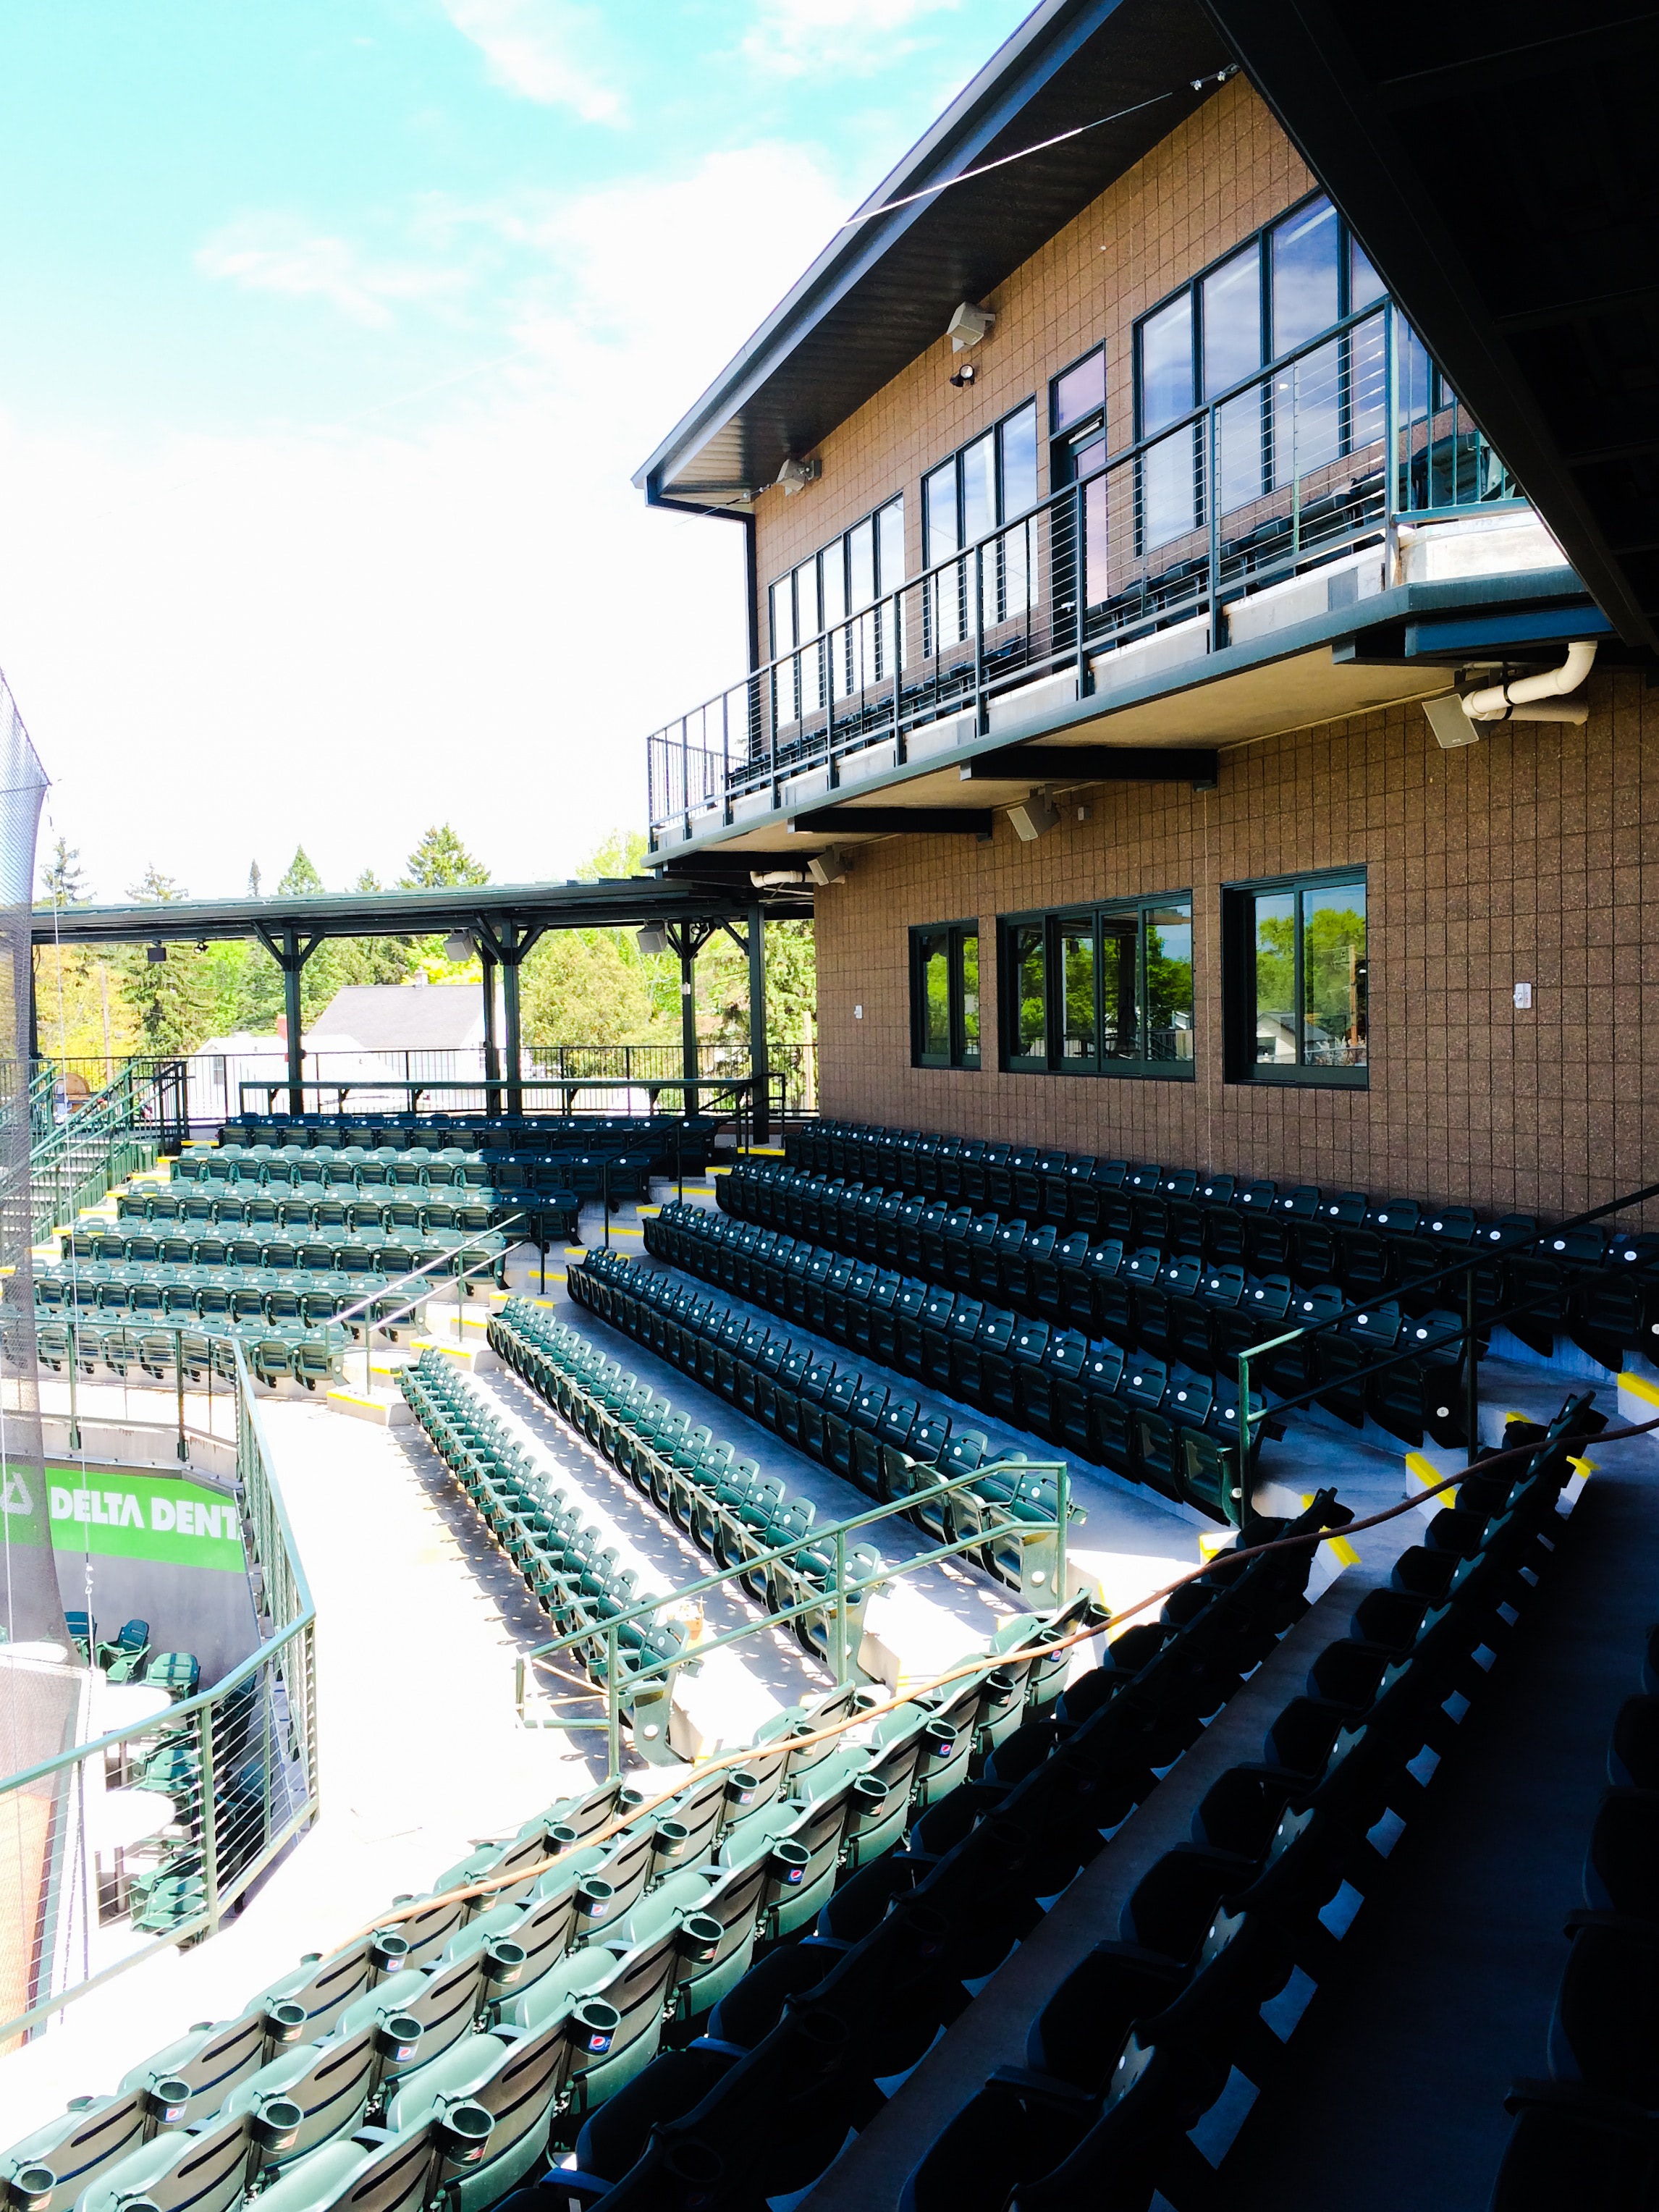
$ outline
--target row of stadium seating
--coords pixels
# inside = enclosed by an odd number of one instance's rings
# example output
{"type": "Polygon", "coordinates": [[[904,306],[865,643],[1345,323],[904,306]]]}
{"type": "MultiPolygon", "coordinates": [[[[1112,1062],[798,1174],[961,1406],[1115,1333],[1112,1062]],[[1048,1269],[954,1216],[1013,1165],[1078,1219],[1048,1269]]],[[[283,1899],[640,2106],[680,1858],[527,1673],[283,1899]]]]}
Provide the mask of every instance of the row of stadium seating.
{"type": "Polygon", "coordinates": [[[100,1225],[80,1225],[60,1235],[61,1267],[72,1262],[80,1270],[89,1265],[253,1267],[280,1273],[297,1268],[349,1274],[398,1272],[429,1266],[441,1276],[502,1265],[510,1243],[503,1231],[438,1227],[412,1234],[363,1224],[342,1235],[317,1232],[309,1237],[258,1233],[258,1224],[245,1224],[253,1233],[221,1237],[215,1229],[199,1234],[196,1224],[180,1224],[177,1231],[105,1222],[100,1225]]]}
{"type": "Polygon", "coordinates": [[[644,1225],[647,1250],[751,1296],[860,1349],[867,1332],[900,1367],[1041,1430],[1066,1416],[1050,1403],[1054,1392],[1075,1410],[1076,1447],[1115,1466],[1127,1448],[1114,1431],[1086,1443],[1076,1388],[1082,1376],[1098,1391],[1125,1389],[1138,1401],[1146,1389],[1186,1426],[1231,1433],[1239,1352],[1270,1340],[1275,1348],[1251,1366],[1252,1379],[1286,1398],[1319,1386],[1321,1403],[1357,1428],[1368,1419],[1415,1449],[1427,1432],[1449,1446],[1464,1441],[1462,1321],[1449,1309],[1436,1309],[1410,1322],[1389,1301],[1340,1321],[1342,1297],[1335,1290],[1291,1298],[1287,1281],[1254,1289],[1267,1304],[1212,1304],[1207,1283],[1190,1291],[1149,1251],[1122,1265],[1120,1247],[1095,1247],[1079,1268],[1060,1272],[1057,1302],[1084,1322],[1067,1327],[886,1268],[684,1202],[672,1201],[644,1225]]]}
{"type": "Polygon", "coordinates": [[[332,1322],[218,1319],[189,1327],[139,1327],[82,1310],[71,1319],[42,1319],[37,1328],[38,1359],[55,1373],[64,1372],[72,1356],[78,1371],[91,1378],[101,1367],[119,1381],[139,1377],[163,1385],[174,1383],[181,1369],[185,1382],[198,1385],[210,1375],[231,1387],[235,1383],[235,1346],[239,1343],[254,1381],[272,1388],[291,1378],[310,1391],[343,1379],[352,1337],[348,1325],[332,1322]]]}
{"type": "Polygon", "coordinates": [[[96,1618],[85,1609],[68,1608],[64,1617],[70,1640],[82,1664],[101,1669],[111,1684],[149,1680],[153,1686],[164,1686],[175,1702],[194,1694],[199,1682],[199,1662],[191,1653],[153,1650],[149,1621],[137,1617],[126,1620],[112,1640],[101,1637],[96,1618]]]}
{"type": "MultiPolygon", "coordinates": [[[[646,1498],[726,1570],[793,1545],[790,1557],[757,1565],[741,1580],[748,1594],[771,1613],[804,1607],[787,1626],[805,1655],[840,1674],[834,1654],[838,1605],[833,1556],[811,1541],[817,1511],[812,1501],[787,1492],[781,1479],[763,1477],[754,1459],[739,1460],[732,1443],[719,1440],[544,1310],[514,1299],[489,1324],[489,1346],[533,1390],[590,1441],[646,1498]]],[[[845,1665],[854,1668],[870,1592],[848,1589],[845,1602],[845,1665]]],[[[883,1561],[874,1547],[857,1545],[848,1551],[848,1581],[866,1582],[879,1575],[883,1561]]]]}
{"type": "MultiPolygon", "coordinates": [[[[594,1632],[571,1650],[594,1684],[603,1686],[607,1676],[606,1621],[629,1611],[638,1599],[636,1569],[618,1569],[617,1551],[546,1474],[474,1387],[451,1370],[442,1353],[428,1347],[415,1365],[399,1370],[398,1384],[437,1455],[546,1614],[557,1635],[588,1628],[594,1632]]],[[[631,1677],[645,1662],[672,1659],[684,1642],[685,1631],[679,1624],[628,1621],[616,1631],[619,1675],[631,1677]]],[[[625,1708],[641,1755],[666,1762],[668,1679],[659,1676],[628,1698],[625,1708]]]]}
{"type": "Polygon", "coordinates": [[[362,1194],[312,1186],[284,1196],[250,1187],[195,1185],[176,1191],[149,1193],[131,1189],[118,1194],[115,1224],[94,1213],[77,1224],[82,1235],[194,1234],[280,1229],[301,1236],[311,1231],[413,1231],[418,1234],[482,1231],[495,1226],[525,1222],[532,1213],[554,1212],[566,1226],[574,1219],[576,1200],[574,1193],[508,1194],[485,1188],[428,1193],[381,1189],[362,1194]]]}
{"type": "Polygon", "coordinates": [[[363,1146],[405,1149],[434,1142],[470,1151],[485,1150],[552,1158],[562,1152],[647,1148],[665,1173],[680,1167],[701,1172],[706,1166],[719,1124],[714,1116],[565,1115],[483,1116],[435,1113],[428,1115],[246,1115],[226,1121],[218,1131],[220,1144],[317,1146],[363,1146]]]}
{"type": "MultiPolygon", "coordinates": [[[[911,1499],[908,1516],[941,1542],[980,1534],[980,1557],[988,1571],[1030,1595],[1053,1589],[1059,1496],[1056,1474],[1010,1454],[985,1460],[987,1438],[976,1431],[952,1437],[949,1418],[914,1401],[894,1401],[886,1378],[850,1368],[838,1369],[815,1347],[796,1346],[749,1311],[717,1305],[664,1273],[604,1252],[590,1255],[568,1278],[573,1297],[879,1502],[911,1499]],[[943,1499],[921,1495],[953,1475],[973,1473],[975,1480],[943,1499]]],[[[1082,1510],[1073,1505],[1068,1518],[1083,1521],[1082,1510]]]]}
{"type": "MultiPolygon", "coordinates": [[[[487,1154],[364,1153],[230,1148],[198,1150],[182,1156],[163,1194],[179,1200],[200,1194],[204,1185],[222,1204],[232,1193],[253,1204],[266,1196],[277,1204],[313,1204],[324,1194],[349,1201],[357,1194],[431,1194],[423,1202],[521,1203],[536,1195],[562,1199],[567,1206],[608,1189],[617,1200],[640,1195],[647,1162],[644,1153],[571,1154],[549,1163],[487,1154]]],[[[136,1186],[133,1196],[153,1199],[156,1186],[136,1186]]]]}
{"type": "MultiPolygon", "coordinates": [[[[1073,1308],[1099,1310],[1099,1324],[1115,1335],[1135,1326],[1131,1286],[1144,1298],[1159,1285],[1206,1308],[1216,1357],[1224,1358],[1244,1315],[1271,1322],[1288,1310],[1323,1318],[1348,1306],[1385,1301],[1409,1317],[1464,1300],[1468,1260],[1479,1319],[1502,1315],[1515,1334],[1547,1358],[1562,1334],[1609,1369],[1659,1334],[1659,1238],[1645,1235],[1608,1238],[1596,1227],[1541,1231],[1530,1217],[1512,1216],[1468,1237],[1429,1237],[1395,1229],[1406,1209],[1386,1202],[1358,1226],[1271,1209],[1247,1213],[1237,1193],[1169,1196],[1156,1169],[1134,1172],[1150,1188],[1120,1197],[1109,1218],[1069,1230],[1014,1203],[973,1206],[904,1190],[888,1176],[860,1182],[812,1170],[744,1162],[720,1178],[715,1196],[722,1210],[964,1290],[1001,1291],[1015,1304],[1054,1317],[1073,1308]],[[1437,1284],[1416,1279],[1455,1267],[1437,1284]]],[[[1322,1197],[1311,1190],[1293,1194],[1297,1206],[1322,1197]]],[[[1455,1209],[1434,1219],[1449,1231],[1455,1209]]]]}
{"type": "MultiPolygon", "coordinates": [[[[665,2085],[672,2111],[685,2110],[685,2084],[766,2034],[792,1984],[842,1963],[864,2012],[858,2045],[824,2084],[828,2103],[786,2155],[827,2160],[845,2136],[854,2076],[884,2075],[892,2041],[928,2038],[1035,1919],[1072,1865],[1093,1854],[1303,1608],[1308,1552],[1231,1555],[1060,1695],[1070,1656],[1034,1631],[1020,1650],[866,1720],[868,1692],[776,1715],[746,1753],[652,1806],[614,1782],[549,1808],[507,1844],[483,1847],[441,1876],[429,1901],[396,1899],[398,1920],[279,1978],[232,2019],[198,2027],[131,2069],[115,2094],[84,2100],[0,2155],[0,2183],[30,2212],[101,2212],[141,2197],[161,2212],[231,2212],[256,2198],[263,2212],[416,2212],[445,2197],[457,2212],[483,2212],[574,2138],[583,2166],[604,2172],[643,2138],[665,2085]],[[638,2082],[617,2128],[596,2135],[627,2085],[638,2082]],[[894,1972],[927,1938],[922,1978],[894,1972]]],[[[1325,1497],[1303,1519],[1312,1532],[1346,1517],[1325,1497]]]]}
{"type": "MultiPolygon", "coordinates": [[[[520,2212],[574,2202],[622,2212],[690,2202],[732,2209],[790,2200],[811,2185],[999,1965],[1122,1821],[1302,1610],[1311,1543],[1284,1552],[1232,1556],[1220,1573],[1182,1589],[1161,1619],[1119,1638],[1110,1663],[1073,1682],[1049,1717],[1031,1717],[996,1746],[977,1781],[925,1814],[912,1827],[907,1849],[862,1870],[829,1902],[815,1936],[761,1961],[714,2010],[706,2038],[662,2055],[585,2125],[575,2146],[575,2170],[556,2171],[542,2191],[513,2200],[520,2212]]],[[[1344,1517],[1327,1494],[1297,1523],[1273,1523],[1272,1534],[1316,1533],[1344,1517]]]]}
{"type": "MultiPolygon", "coordinates": [[[[797,1389],[810,1403],[846,1399],[875,1441],[841,1467],[839,1443],[830,1463],[878,1497],[890,1477],[877,1448],[924,1455],[939,1416],[907,1392],[899,1376],[921,1382],[1223,1522],[1237,1522],[1243,1513],[1237,1394],[1193,1371],[1146,1356],[1127,1358],[1119,1346],[1018,1317],[798,1246],[777,1265],[759,1255],[726,1274],[731,1226],[705,1209],[671,1207],[645,1226],[648,1251],[709,1282],[730,1286],[772,1312],[806,1325],[897,1373],[841,1374],[815,1347],[797,1347],[740,1309],[721,1310],[665,1276],[626,1275],[611,1255],[592,1255],[569,1277],[573,1297],[611,1288],[617,1324],[653,1347],[672,1322],[719,1334],[763,1382],[736,1377],[739,1394],[752,1393],[766,1419],[765,1386],[797,1389]],[[631,1293],[642,1307],[636,1316],[619,1293],[631,1293]]],[[[1262,1419],[1263,1399],[1253,1389],[1249,1465],[1253,1471],[1265,1436],[1283,1431],[1262,1419]]]]}
{"type": "Polygon", "coordinates": [[[1505,1446],[1534,1445],[1530,1456],[1481,1474],[1479,1462],[1419,1544],[1396,1559],[1389,1585],[1364,1597],[1346,1636],[1318,1656],[1305,1687],[1268,1729],[1260,1763],[1231,1768],[1207,1790],[1193,1819],[1193,1838],[1155,1863],[1124,1905],[1119,1940],[1097,1945],[1031,2022],[1025,2069],[1002,2069],[953,2120],[914,2171],[900,2200],[904,2212],[1047,2212],[1064,2205],[1144,2203],[1158,2189],[1177,2207],[1218,2202],[1216,2171],[1253,2100],[1291,2061],[1285,2048],[1313,1991],[1338,1969],[1342,1942],[1443,1759],[1455,1750],[1462,1722],[1559,1540],[1575,1449],[1596,1422],[1585,1401],[1570,1400],[1549,1430],[1511,1419],[1505,1446]]]}
{"type": "Polygon", "coordinates": [[[47,1263],[34,1271],[35,1303],[40,1312],[52,1314],[70,1308],[81,1313],[124,1314],[132,1320],[247,1319],[263,1317],[275,1323],[301,1322],[315,1327],[366,1304],[371,1320],[395,1338],[398,1328],[419,1326],[434,1283],[422,1279],[393,1291],[382,1248],[372,1255],[381,1263],[369,1269],[277,1267],[253,1264],[222,1266],[72,1260],[47,1263]]]}
{"type": "Polygon", "coordinates": [[[1653,1873],[1659,1862],[1659,1628],[1649,1633],[1640,1677],[1643,1689],[1623,1702],[1615,1717],[1607,1756],[1610,1785],[1598,1808],[1587,1848],[1583,1883],[1584,1909],[1570,1912],[1565,1927],[1571,1946],[1547,2034],[1548,2078],[1516,2081],[1505,2101],[1516,2119],[1491,2201],[1492,2212],[1547,2212],[1577,2200],[1601,2212],[1640,2212],[1659,2198],[1659,2148],[1654,2142],[1652,2114],[1659,2106],[1659,2038],[1654,2032],[1654,1992],[1659,1986],[1659,1922],[1653,1873]]]}

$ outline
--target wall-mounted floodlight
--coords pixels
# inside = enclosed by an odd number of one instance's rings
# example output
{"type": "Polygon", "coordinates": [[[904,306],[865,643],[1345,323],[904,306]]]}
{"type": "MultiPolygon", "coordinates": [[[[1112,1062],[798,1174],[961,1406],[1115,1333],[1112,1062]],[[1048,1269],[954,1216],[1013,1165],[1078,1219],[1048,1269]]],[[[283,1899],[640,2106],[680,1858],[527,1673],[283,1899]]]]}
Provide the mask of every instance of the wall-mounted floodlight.
{"type": "Polygon", "coordinates": [[[1026,799],[1007,809],[1008,817],[1018,836],[1024,842],[1033,842],[1058,827],[1060,817],[1045,789],[1032,792],[1026,799]]]}
{"type": "Polygon", "coordinates": [[[669,949],[669,941],[665,927],[661,925],[647,925],[638,930],[635,940],[637,948],[641,957],[651,957],[665,953],[669,949]]]}
{"type": "Polygon", "coordinates": [[[994,312],[965,301],[956,307],[947,328],[947,335],[951,337],[954,352],[964,351],[978,344],[988,335],[997,319],[994,312]]]}
{"type": "Polygon", "coordinates": [[[797,494],[808,484],[818,481],[822,475],[822,460],[818,458],[801,459],[787,455],[781,466],[775,481],[787,497],[797,494]]]}

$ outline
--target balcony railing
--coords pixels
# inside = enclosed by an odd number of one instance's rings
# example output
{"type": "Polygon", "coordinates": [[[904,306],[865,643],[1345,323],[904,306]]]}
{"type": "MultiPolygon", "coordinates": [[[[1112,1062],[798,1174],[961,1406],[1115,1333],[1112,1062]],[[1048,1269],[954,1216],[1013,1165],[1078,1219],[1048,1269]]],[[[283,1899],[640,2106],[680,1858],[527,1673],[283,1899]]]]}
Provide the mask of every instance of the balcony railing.
{"type": "Polygon", "coordinates": [[[1066,702],[1176,668],[1300,616],[1297,579],[1306,569],[1331,569],[1328,599],[1309,613],[1375,594],[1394,580],[1397,526],[1524,506],[1517,485],[1389,301],[1373,306],[1125,452],[1018,518],[749,675],[647,740],[653,845],[684,841],[752,818],[824,803],[828,794],[1066,702]]]}

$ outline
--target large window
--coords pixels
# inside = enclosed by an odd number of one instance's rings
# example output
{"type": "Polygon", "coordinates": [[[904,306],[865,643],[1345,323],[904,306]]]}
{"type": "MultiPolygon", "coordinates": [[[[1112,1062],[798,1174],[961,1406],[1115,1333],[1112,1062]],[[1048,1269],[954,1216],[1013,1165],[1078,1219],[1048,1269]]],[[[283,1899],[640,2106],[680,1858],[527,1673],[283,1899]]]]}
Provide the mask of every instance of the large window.
{"type": "Polygon", "coordinates": [[[978,925],[975,922],[936,925],[910,932],[913,1062],[918,1066],[977,1068],[981,1064],[978,925]]]}
{"type": "Polygon", "coordinates": [[[898,591],[905,578],[903,497],[900,495],[769,586],[769,598],[772,658],[790,659],[777,673],[775,712],[781,725],[824,705],[826,674],[836,699],[850,696],[894,672],[902,630],[896,607],[877,609],[875,602],[898,591]]]}
{"type": "MultiPolygon", "coordinates": [[[[1037,503],[1037,409],[1033,398],[951,456],[922,479],[924,565],[933,568],[1030,512],[1037,503]]],[[[1024,533],[1013,532],[988,551],[980,565],[983,626],[988,629],[1029,608],[1035,596],[1034,564],[1024,533]]],[[[963,561],[946,568],[927,590],[926,617],[929,653],[959,641],[975,629],[972,562],[963,561]]]]}
{"type": "Polygon", "coordinates": [[[1234,1080],[1364,1085],[1368,1080],[1368,969],[1365,876],[1362,869],[1235,887],[1224,890],[1224,951],[1227,970],[1227,1053],[1229,1077],[1234,1080]]]}
{"type": "Polygon", "coordinates": [[[1003,1064],[1012,1069],[1054,1073],[1191,1078],[1194,1073],[1192,907],[1189,894],[1179,894],[1006,920],[1002,924],[1003,1064]]]}
{"type": "Polygon", "coordinates": [[[1383,297],[1380,279],[1331,203],[1322,195],[1292,210],[1144,317],[1136,329],[1134,359],[1135,437],[1152,441],[1139,465],[1138,523],[1141,550],[1156,548],[1207,525],[1211,495],[1224,516],[1382,438],[1386,392],[1383,325],[1380,315],[1286,364],[1276,377],[1259,374],[1383,297]],[[1202,424],[1190,420],[1194,410],[1231,392],[1218,412],[1213,495],[1202,424]]]}

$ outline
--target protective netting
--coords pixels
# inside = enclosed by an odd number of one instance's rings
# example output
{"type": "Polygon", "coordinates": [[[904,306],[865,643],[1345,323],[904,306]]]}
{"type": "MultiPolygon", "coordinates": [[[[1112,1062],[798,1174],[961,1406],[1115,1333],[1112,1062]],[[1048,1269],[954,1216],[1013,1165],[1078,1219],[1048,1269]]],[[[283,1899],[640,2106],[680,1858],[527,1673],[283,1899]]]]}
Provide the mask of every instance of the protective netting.
{"type": "MultiPolygon", "coordinates": [[[[32,1256],[30,1077],[31,914],[38,825],[46,780],[4,677],[0,672],[0,1627],[9,1643],[68,1640],[53,1559],[39,1408],[32,1256]]],[[[8,1744],[0,1743],[5,1771],[17,1771],[8,1744]]]]}

